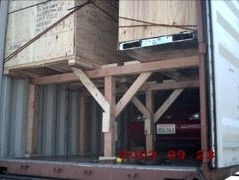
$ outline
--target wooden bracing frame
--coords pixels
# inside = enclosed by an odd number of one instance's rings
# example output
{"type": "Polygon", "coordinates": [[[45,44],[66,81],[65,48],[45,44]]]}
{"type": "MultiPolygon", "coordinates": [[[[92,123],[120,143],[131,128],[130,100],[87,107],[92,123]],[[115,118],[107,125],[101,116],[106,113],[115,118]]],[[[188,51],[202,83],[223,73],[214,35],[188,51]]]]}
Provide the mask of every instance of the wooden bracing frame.
{"type": "MultiPolygon", "coordinates": [[[[178,58],[167,60],[161,61],[157,61],[145,63],[134,64],[116,67],[102,68],[93,70],[85,71],[85,74],[90,78],[94,79],[99,78],[103,78],[107,76],[118,76],[129,75],[138,74],[146,72],[156,72],[165,70],[178,69],[189,68],[194,67],[198,67],[199,63],[199,61],[198,56],[193,56],[191,57],[182,58],[178,58]]],[[[41,85],[46,84],[61,83],[74,82],[79,81],[78,77],[73,73],[65,73],[65,74],[46,76],[35,78],[31,81],[35,84],[41,85]]]]}
{"type": "Polygon", "coordinates": [[[158,109],[154,114],[153,92],[149,90],[147,91],[146,92],[146,107],[137,97],[133,97],[132,100],[133,103],[137,108],[145,117],[146,118],[145,123],[146,144],[146,148],[147,152],[148,152],[154,149],[154,126],[161,117],[167,110],[171,105],[179,96],[183,91],[183,89],[176,89],[166,100],[158,109]]]}
{"type": "Polygon", "coordinates": [[[27,151],[25,156],[27,156],[29,157],[37,153],[37,120],[38,108],[39,86],[32,84],[31,83],[29,88],[28,105],[28,114],[27,139],[27,151]]]}
{"type": "Polygon", "coordinates": [[[87,117],[88,119],[87,107],[88,101],[87,96],[81,96],[80,94],[79,99],[79,104],[80,108],[79,115],[79,155],[85,155],[87,151],[87,141],[88,137],[87,136],[88,124],[87,117]]]}
{"type": "MultiPolygon", "coordinates": [[[[38,85],[55,83],[78,82],[80,81],[89,92],[94,99],[96,100],[103,110],[102,128],[102,132],[104,132],[104,158],[110,158],[115,157],[115,140],[116,130],[115,123],[117,118],[131,100],[139,110],[146,118],[145,124],[146,144],[147,151],[154,150],[154,125],[157,121],[167,109],[176,99],[180,95],[184,88],[191,87],[198,87],[198,80],[194,80],[178,82],[162,83],[145,83],[152,74],[153,72],[157,72],[174,69],[198,67],[199,63],[199,60],[197,56],[192,57],[180,58],[162,61],[157,61],[145,63],[127,63],[123,66],[109,65],[103,67],[99,69],[84,71],[78,67],[75,66],[71,67],[73,73],[68,73],[59,75],[55,75],[43,77],[39,77],[32,79],[35,88],[38,85]],[[137,78],[126,91],[124,90],[122,98],[116,103],[116,94],[118,91],[116,88],[116,76],[136,75],[139,74],[137,78]],[[156,112],[154,112],[153,91],[159,90],[163,90],[166,89],[176,89],[156,112]],[[104,93],[99,89],[91,79],[95,79],[97,78],[104,78],[104,93]],[[146,106],[136,97],[137,91],[144,91],[146,94],[146,106]]],[[[29,140],[27,144],[29,151],[28,153],[33,153],[34,146],[32,143],[33,131],[36,127],[36,123],[32,125],[34,121],[33,114],[37,111],[29,107],[29,117],[28,138],[29,140]]],[[[30,98],[29,103],[33,104],[36,98],[37,100],[35,91],[30,90],[30,98]]],[[[80,114],[81,119],[79,124],[85,125],[83,118],[84,118],[84,109],[80,114]]],[[[81,141],[84,141],[84,130],[80,135],[81,141]]],[[[84,154],[85,150],[85,147],[81,147],[80,154],[84,154]]],[[[84,105],[84,100],[81,96],[81,105],[84,105]]],[[[81,146],[84,146],[84,142],[80,142],[81,146]]]]}

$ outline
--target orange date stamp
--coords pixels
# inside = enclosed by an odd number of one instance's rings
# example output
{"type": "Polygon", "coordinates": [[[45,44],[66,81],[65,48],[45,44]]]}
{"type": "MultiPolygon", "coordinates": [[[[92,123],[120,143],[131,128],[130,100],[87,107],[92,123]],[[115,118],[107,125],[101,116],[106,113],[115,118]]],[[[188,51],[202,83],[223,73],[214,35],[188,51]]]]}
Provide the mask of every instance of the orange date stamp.
{"type": "MultiPolygon", "coordinates": [[[[167,152],[167,158],[171,160],[185,160],[183,159],[187,158],[187,153],[183,150],[171,150],[167,152]]],[[[200,150],[196,152],[195,156],[195,160],[202,161],[203,161],[203,159],[213,160],[215,158],[215,154],[214,151],[211,150],[205,151],[200,150]]]]}
{"type": "MultiPolygon", "coordinates": [[[[124,160],[129,159],[133,159],[144,160],[146,159],[157,160],[158,156],[157,152],[154,150],[147,152],[145,150],[139,151],[133,151],[135,150],[128,151],[124,150],[120,152],[119,157],[124,160]]],[[[167,159],[172,160],[183,160],[188,158],[189,157],[185,150],[169,150],[166,155],[167,159]]],[[[199,161],[203,161],[205,159],[212,160],[215,158],[215,154],[214,151],[210,150],[206,151],[199,150],[193,155],[195,160],[199,161]]],[[[190,156],[192,156],[192,153],[190,153],[190,156]]]]}

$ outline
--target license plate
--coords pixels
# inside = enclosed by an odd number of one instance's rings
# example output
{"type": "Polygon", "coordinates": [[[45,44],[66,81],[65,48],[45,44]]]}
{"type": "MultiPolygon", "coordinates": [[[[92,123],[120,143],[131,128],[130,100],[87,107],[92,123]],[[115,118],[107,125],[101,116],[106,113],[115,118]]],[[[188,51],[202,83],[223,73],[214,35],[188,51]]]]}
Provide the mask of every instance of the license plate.
{"type": "Polygon", "coordinates": [[[176,132],[175,124],[157,124],[157,134],[175,134],[176,132]]]}

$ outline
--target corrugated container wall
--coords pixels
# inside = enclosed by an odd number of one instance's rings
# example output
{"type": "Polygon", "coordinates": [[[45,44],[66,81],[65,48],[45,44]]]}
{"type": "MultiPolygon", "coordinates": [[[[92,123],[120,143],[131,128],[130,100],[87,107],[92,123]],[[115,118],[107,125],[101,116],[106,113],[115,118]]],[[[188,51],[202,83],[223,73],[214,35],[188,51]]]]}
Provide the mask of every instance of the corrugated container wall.
{"type": "MultiPolygon", "coordinates": [[[[70,91],[65,89],[59,85],[49,85],[40,88],[39,116],[38,121],[39,125],[38,132],[38,148],[37,153],[43,156],[68,155],[70,156],[78,154],[78,146],[79,142],[78,135],[78,113],[80,108],[77,100],[79,93],[70,91]]],[[[0,157],[4,158],[23,157],[26,151],[27,105],[27,99],[29,82],[26,80],[13,79],[5,76],[3,79],[2,99],[0,111],[2,115],[0,118],[0,157]]],[[[101,115],[101,110],[95,101],[91,100],[91,110],[89,120],[91,125],[89,138],[90,144],[89,151],[93,154],[99,153],[100,145],[101,143],[97,142],[97,136],[99,136],[100,131],[99,126],[100,122],[99,122],[101,115]]]]}

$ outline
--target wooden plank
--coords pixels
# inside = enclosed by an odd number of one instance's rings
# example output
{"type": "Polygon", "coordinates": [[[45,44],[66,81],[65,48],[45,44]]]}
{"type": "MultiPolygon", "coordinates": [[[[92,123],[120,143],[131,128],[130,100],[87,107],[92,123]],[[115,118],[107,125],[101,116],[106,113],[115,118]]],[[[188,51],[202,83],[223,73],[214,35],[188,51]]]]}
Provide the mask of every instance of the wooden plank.
{"type": "MultiPolygon", "coordinates": [[[[197,80],[189,80],[191,81],[173,82],[153,83],[150,83],[150,85],[147,81],[139,90],[139,93],[142,93],[148,90],[154,91],[178,89],[193,88],[198,88],[199,86],[199,81],[197,80]]],[[[80,89],[84,95],[90,95],[88,91],[87,92],[82,89],[82,84],[78,83],[73,83],[75,84],[63,86],[73,90],[77,90],[80,89]]],[[[125,93],[127,90],[128,89],[121,86],[120,87],[116,89],[116,93],[119,94],[125,93]]],[[[94,82],[94,83],[98,88],[102,88],[103,86],[101,82],[94,82]]],[[[103,92],[101,89],[99,90],[102,92],[103,92]]]]}
{"type": "Polygon", "coordinates": [[[153,72],[161,70],[186,68],[190,67],[194,67],[198,66],[199,62],[198,56],[194,56],[192,57],[182,58],[178,58],[169,60],[161,61],[156,61],[152,62],[135,64],[123,66],[107,68],[103,69],[98,69],[86,72],[87,75],[92,78],[97,78],[107,76],[113,76],[124,75],[137,74],[145,72],[153,72]]]}
{"type": "Polygon", "coordinates": [[[79,154],[84,156],[87,150],[87,138],[88,140],[87,133],[88,129],[87,124],[87,108],[86,106],[88,102],[86,96],[80,96],[79,101],[80,105],[79,116],[79,147],[79,154]]]}
{"type": "Polygon", "coordinates": [[[140,61],[134,60],[136,61],[132,61],[124,62],[124,65],[129,65],[142,63],[140,61]]]}
{"type": "MultiPolygon", "coordinates": [[[[143,85],[142,86],[139,90],[140,94],[141,93],[145,91],[151,90],[152,91],[160,91],[164,90],[179,89],[194,88],[198,88],[199,86],[199,82],[200,81],[196,80],[189,81],[173,82],[155,83],[151,83],[149,84],[148,82],[143,85]]],[[[127,90],[127,88],[125,87],[120,86],[120,87],[116,89],[116,93],[119,94],[125,93],[127,90]]],[[[102,87],[102,84],[100,83],[94,83],[97,84],[97,87],[100,88],[102,87]]],[[[82,92],[86,95],[89,95],[89,93],[84,91],[82,92]]],[[[79,88],[82,88],[79,83],[77,84],[75,84],[75,86],[79,85],[79,88]]],[[[67,87],[71,87],[73,90],[74,88],[73,84],[72,83],[72,88],[71,85],[67,87]]]]}
{"type": "MultiPolygon", "coordinates": [[[[139,92],[150,91],[170,90],[175,89],[193,88],[198,88],[199,86],[199,80],[188,80],[177,82],[173,80],[169,80],[171,81],[165,81],[162,83],[151,82],[147,82],[143,85],[142,86],[139,90],[139,92]]],[[[127,89],[127,88],[123,86],[119,86],[121,87],[116,90],[117,93],[124,93],[127,89]]]]}
{"type": "Polygon", "coordinates": [[[105,133],[109,133],[110,131],[110,118],[111,120],[110,116],[110,112],[105,113],[107,112],[103,112],[102,115],[102,132],[105,133]]]}
{"type": "Polygon", "coordinates": [[[28,110],[27,129],[27,152],[26,152],[28,156],[31,156],[32,154],[36,154],[37,150],[37,121],[38,107],[39,91],[39,87],[35,85],[31,84],[30,84],[29,89],[28,106],[28,110]]]}
{"type": "Polygon", "coordinates": [[[189,80],[191,81],[174,82],[160,83],[159,83],[147,85],[145,85],[139,90],[149,90],[153,91],[158,90],[166,90],[175,89],[192,88],[199,87],[199,81],[197,80],[191,80],[193,81],[189,80]]]}
{"type": "Polygon", "coordinates": [[[154,109],[154,105],[153,92],[149,90],[147,91],[146,92],[146,106],[150,111],[150,115],[146,121],[144,126],[149,128],[145,128],[146,140],[146,151],[149,152],[153,150],[154,150],[154,124],[153,117],[154,109]]]}
{"type": "Polygon", "coordinates": [[[176,89],[167,99],[163,104],[156,112],[154,115],[153,120],[154,118],[154,123],[158,123],[157,122],[161,117],[167,110],[171,105],[179,96],[183,91],[183,89],[176,89]]]}
{"type": "Polygon", "coordinates": [[[87,69],[92,69],[99,68],[100,66],[94,63],[91,63],[80,60],[79,59],[77,56],[75,59],[69,59],[68,61],[68,65],[74,67],[82,68],[87,69]]]}
{"type": "Polygon", "coordinates": [[[148,73],[143,73],[138,76],[138,77],[128,90],[123,96],[117,104],[116,106],[116,110],[115,115],[116,117],[121,113],[125,106],[129,103],[132,98],[137,92],[139,89],[151,75],[152,73],[150,72],[146,72],[148,73]]]}
{"type": "Polygon", "coordinates": [[[99,159],[99,161],[104,162],[109,164],[114,163],[115,163],[117,157],[110,157],[102,156],[104,157],[100,156],[99,159]]]}
{"type": "MultiPolygon", "coordinates": [[[[199,61],[198,56],[192,56],[194,57],[179,58],[168,60],[162,61],[158,61],[143,63],[124,66],[106,68],[102,69],[98,69],[90,71],[85,71],[86,75],[90,78],[98,78],[108,76],[115,76],[126,75],[137,74],[145,72],[153,72],[172,69],[179,69],[183,68],[196,67],[199,65],[199,61]]],[[[75,75],[74,73],[65,73],[67,74],[49,76],[45,76],[37,78],[36,78],[32,80],[34,84],[43,84],[62,83],[78,81],[79,80],[75,75]]]]}
{"type": "Polygon", "coordinates": [[[146,93],[146,106],[149,110],[151,114],[154,113],[154,105],[153,92],[151,90],[147,90],[146,93]]]}
{"type": "Polygon", "coordinates": [[[106,64],[101,66],[101,68],[106,68],[113,67],[117,67],[118,65],[118,63],[114,63],[112,64],[106,64]]]}
{"type": "Polygon", "coordinates": [[[76,77],[78,77],[78,78],[87,89],[93,97],[95,99],[105,112],[109,112],[110,108],[110,106],[106,99],[94,84],[81,69],[76,68],[72,67],[73,72],[75,73],[76,77]]]}
{"type": "Polygon", "coordinates": [[[108,76],[106,77],[105,78],[105,96],[110,105],[110,110],[111,111],[107,112],[109,118],[108,119],[107,118],[109,127],[108,126],[109,131],[104,133],[104,156],[107,157],[111,157],[115,156],[116,146],[115,138],[116,134],[115,119],[115,105],[116,101],[115,90],[115,78],[112,76],[108,76]]]}
{"type": "Polygon", "coordinates": [[[67,63],[68,59],[71,59],[75,57],[76,56],[67,56],[69,57],[64,57],[49,59],[43,63],[42,61],[38,61],[32,62],[21,64],[21,63],[14,65],[8,66],[6,65],[4,66],[5,72],[3,73],[8,74],[12,71],[23,69],[42,68],[41,67],[51,66],[56,64],[67,63]]]}
{"type": "Polygon", "coordinates": [[[146,118],[150,118],[151,114],[151,113],[139,99],[135,96],[133,96],[131,100],[137,108],[146,118]]]}
{"type": "Polygon", "coordinates": [[[105,97],[108,102],[110,106],[110,110],[109,112],[105,112],[109,115],[105,115],[105,119],[110,122],[105,123],[106,125],[107,123],[107,127],[104,125],[104,120],[102,127],[104,127],[105,132],[110,132],[111,127],[114,126],[114,122],[112,122],[114,118],[115,110],[116,99],[115,88],[116,84],[115,83],[115,78],[112,76],[108,76],[106,77],[105,78],[105,87],[104,89],[105,93],[105,97]]]}
{"type": "Polygon", "coordinates": [[[115,92],[116,86],[115,81],[115,77],[111,76],[106,76],[105,79],[105,96],[106,100],[110,103],[110,107],[112,107],[110,109],[112,113],[113,115],[115,111],[116,96],[115,92]]]}
{"type": "Polygon", "coordinates": [[[48,76],[44,76],[37,78],[32,79],[32,82],[37,85],[52,84],[66,83],[73,82],[78,82],[79,80],[74,73],[64,73],[66,74],[52,75],[48,76]]]}
{"type": "MultiPolygon", "coordinates": [[[[120,0],[119,3],[119,17],[125,17],[138,20],[145,21],[158,24],[179,25],[197,25],[196,6],[196,1],[161,1],[149,0],[145,1],[131,0],[130,1],[120,0]]],[[[125,19],[119,18],[119,42],[123,42],[142,39],[162,36],[174,34],[178,34],[186,30],[184,29],[180,29],[171,27],[155,26],[148,26],[147,27],[148,23],[139,22],[125,19]],[[145,25],[140,27],[121,27],[124,26],[134,26],[136,25],[145,25]]],[[[196,27],[192,28],[196,30],[196,27]]]]}

